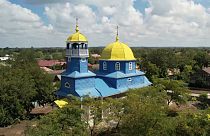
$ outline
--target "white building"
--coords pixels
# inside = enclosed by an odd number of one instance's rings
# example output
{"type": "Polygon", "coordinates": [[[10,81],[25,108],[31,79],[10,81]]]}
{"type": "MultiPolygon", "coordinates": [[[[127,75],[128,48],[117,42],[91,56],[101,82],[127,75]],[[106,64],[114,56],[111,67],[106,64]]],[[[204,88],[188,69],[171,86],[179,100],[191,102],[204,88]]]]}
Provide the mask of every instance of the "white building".
{"type": "Polygon", "coordinates": [[[10,58],[8,54],[7,53],[4,57],[0,57],[1,62],[2,61],[5,61],[9,59],[10,58]]]}

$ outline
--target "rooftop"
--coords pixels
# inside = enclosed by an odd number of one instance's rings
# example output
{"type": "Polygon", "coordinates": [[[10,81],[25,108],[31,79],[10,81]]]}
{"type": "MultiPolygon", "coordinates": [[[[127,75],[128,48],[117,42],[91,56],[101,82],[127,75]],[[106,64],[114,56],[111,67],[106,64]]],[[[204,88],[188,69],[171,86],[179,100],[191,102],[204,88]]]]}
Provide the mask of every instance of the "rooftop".
{"type": "Polygon", "coordinates": [[[210,67],[205,67],[207,68],[203,68],[202,70],[209,74],[210,74],[210,67]]]}
{"type": "Polygon", "coordinates": [[[50,67],[56,65],[62,65],[66,63],[67,62],[56,60],[38,60],[38,65],[41,67],[50,67]]]}

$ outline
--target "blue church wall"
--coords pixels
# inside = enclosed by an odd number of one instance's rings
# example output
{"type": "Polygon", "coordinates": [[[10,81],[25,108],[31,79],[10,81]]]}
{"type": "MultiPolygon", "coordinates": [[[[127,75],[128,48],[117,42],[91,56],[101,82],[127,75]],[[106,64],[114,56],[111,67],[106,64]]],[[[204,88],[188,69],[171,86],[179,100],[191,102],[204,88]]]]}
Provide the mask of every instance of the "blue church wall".
{"type": "Polygon", "coordinates": [[[117,81],[117,88],[122,88],[135,86],[140,84],[144,83],[144,76],[136,76],[132,77],[119,79],[117,81]]]}
{"type": "Polygon", "coordinates": [[[126,75],[128,73],[135,73],[136,67],[136,62],[134,61],[126,61],[125,64],[126,65],[125,67],[125,71],[126,75]],[[132,69],[130,71],[129,68],[129,63],[132,63],[132,69]]]}
{"type": "Polygon", "coordinates": [[[136,62],[135,61],[110,61],[100,60],[99,63],[99,71],[102,73],[111,73],[116,71],[120,71],[127,74],[128,73],[135,73],[136,66],[136,62]],[[118,62],[120,63],[120,70],[116,70],[115,68],[115,64],[118,62]],[[103,65],[104,63],[105,61],[107,65],[107,69],[105,70],[103,65]],[[132,63],[132,68],[130,71],[129,68],[129,63],[132,63]]]}
{"type": "Polygon", "coordinates": [[[89,72],[88,71],[88,62],[87,58],[70,58],[72,59],[68,60],[67,68],[67,72],[70,73],[76,71],[83,73],[89,72]]]}
{"type": "Polygon", "coordinates": [[[75,80],[71,78],[63,76],[62,75],[61,81],[61,85],[60,89],[63,93],[75,95],[75,96],[79,94],[76,94],[75,89],[75,80]],[[70,86],[68,87],[66,87],[66,85],[68,82],[70,86]]]}
{"type": "Polygon", "coordinates": [[[70,94],[77,96],[79,96],[76,92],[76,90],[83,90],[93,88],[95,88],[95,77],[85,78],[80,78],[76,79],[63,76],[62,75],[61,81],[61,85],[60,89],[63,93],[70,94]],[[66,87],[67,82],[69,85],[69,87],[66,87]]]}
{"type": "Polygon", "coordinates": [[[119,79],[115,78],[102,77],[98,77],[102,79],[103,79],[108,86],[114,88],[122,88],[136,86],[140,84],[144,83],[144,75],[140,76],[135,76],[124,78],[117,78],[119,79]]]}
{"type": "Polygon", "coordinates": [[[88,59],[86,58],[81,58],[80,61],[80,71],[81,73],[85,73],[88,72],[88,59]]]}

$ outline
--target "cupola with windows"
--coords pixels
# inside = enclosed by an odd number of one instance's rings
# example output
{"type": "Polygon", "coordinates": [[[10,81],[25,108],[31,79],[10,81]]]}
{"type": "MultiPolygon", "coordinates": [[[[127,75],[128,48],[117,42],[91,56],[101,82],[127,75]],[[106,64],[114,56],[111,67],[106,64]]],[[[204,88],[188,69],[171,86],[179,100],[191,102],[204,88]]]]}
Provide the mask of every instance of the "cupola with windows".
{"type": "Polygon", "coordinates": [[[88,47],[88,41],[86,37],[81,33],[80,33],[78,25],[78,19],[76,19],[76,32],[68,37],[66,43],[67,44],[66,49],[66,56],[67,58],[74,57],[87,57],[89,56],[88,47]]]}
{"type": "Polygon", "coordinates": [[[76,32],[68,37],[66,43],[66,57],[67,67],[66,71],[71,73],[72,72],[77,71],[83,73],[89,72],[88,71],[88,60],[89,54],[88,45],[88,41],[86,37],[81,33],[80,34],[78,23],[78,19],[76,19],[76,32]]]}
{"type": "Polygon", "coordinates": [[[100,72],[107,73],[115,72],[116,71],[120,71],[124,73],[130,73],[135,72],[136,63],[136,60],[131,49],[130,50],[129,46],[119,41],[118,28],[117,26],[117,30],[116,41],[107,45],[102,52],[101,57],[99,61],[100,67],[100,72]]]}

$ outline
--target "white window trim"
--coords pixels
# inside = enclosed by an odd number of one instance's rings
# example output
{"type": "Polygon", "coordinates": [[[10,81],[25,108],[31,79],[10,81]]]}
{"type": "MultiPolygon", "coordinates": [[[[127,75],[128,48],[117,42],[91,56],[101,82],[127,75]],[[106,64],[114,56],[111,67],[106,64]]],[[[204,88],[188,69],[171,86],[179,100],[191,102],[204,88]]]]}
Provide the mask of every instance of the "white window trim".
{"type": "Polygon", "coordinates": [[[120,70],[120,62],[116,62],[115,65],[115,70],[120,70]]]}
{"type": "Polygon", "coordinates": [[[133,66],[132,62],[129,62],[129,70],[132,70],[133,69],[132,64],[133,66]]]}
{"type": "Polygon", "coordinates": [[[104,61],[103,64],[103,70],[107,70],[107,62],[104,61]]]}
{"type": "Polygon", "coordinates": [[[70,83],[68,82],[66,82],[65,85],[66,88],[70,88],[70,83]]]}

